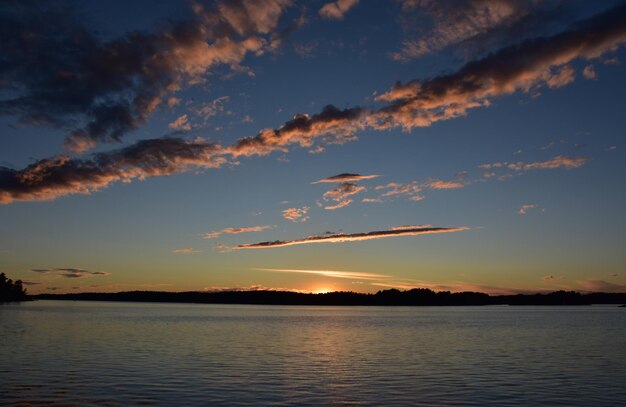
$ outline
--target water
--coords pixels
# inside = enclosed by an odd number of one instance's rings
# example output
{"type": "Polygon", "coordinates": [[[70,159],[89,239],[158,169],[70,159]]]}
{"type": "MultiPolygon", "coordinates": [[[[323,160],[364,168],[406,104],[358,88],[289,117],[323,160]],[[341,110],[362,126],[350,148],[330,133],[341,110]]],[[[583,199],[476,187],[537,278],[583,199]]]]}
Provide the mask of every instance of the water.
{"type": "Polygon", "coordinates": [[[0,405],[49,403],[63,405],[420,405],[535,405],[626,406],[626,310],[612,306],[568,307],[310,307],[38,301],[0,306],[0,405]]]}

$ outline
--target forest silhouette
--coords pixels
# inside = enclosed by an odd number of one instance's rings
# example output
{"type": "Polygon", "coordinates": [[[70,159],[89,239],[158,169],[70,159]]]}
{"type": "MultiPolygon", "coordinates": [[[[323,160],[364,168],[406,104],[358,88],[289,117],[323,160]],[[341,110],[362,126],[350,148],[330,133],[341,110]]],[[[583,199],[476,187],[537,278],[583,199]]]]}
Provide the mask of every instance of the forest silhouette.
{"type": "Polygon", "coordinates": [[[404,291],[393,289],[379,291],[375,293],[333,292],[319,294],[264,290],[252,291],[174,292],[146,291],[135,291],[112,293],[87,293],[41,294],[32,296],[33,299],[102,301],[203,303],[230,304],[289,305],[326,305],[349,306],[461,306],[494,305],[579,305],[602,304],[626,304],[626,293],[593,293],[583,294],[572,291],[559,291],[543,294],[492,295],[478,292],[455,292],[444,291],[436,292],[422,287],[404,291]]]}
{"type": "Polygon", "coordinates": [[[4,273],[0,273],[0,303],[5,302],[23,301],[27,299],[26,291],[23,287],[22,281],[18,280],[14,281],[10,279],[8,279],[4,273]]]}

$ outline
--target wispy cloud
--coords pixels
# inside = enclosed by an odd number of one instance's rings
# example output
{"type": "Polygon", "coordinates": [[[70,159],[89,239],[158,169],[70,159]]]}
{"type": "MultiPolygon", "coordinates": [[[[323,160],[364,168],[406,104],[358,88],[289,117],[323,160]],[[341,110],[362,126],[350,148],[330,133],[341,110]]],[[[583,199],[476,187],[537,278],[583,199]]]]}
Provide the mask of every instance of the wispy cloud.
{"type": "Polygon", "coordinates": [[[332,234],[312,236],[302,239],[283,241],[279,240],[248,244],[244,244],[233,247],[233,249],[260,249],[280,247],[317,243],[339,243],[379,239],[383,238],[405,236],[413,236],[429,234],[449,233],[463,231],[469,229],[466,227],[454,227],[450,228],[440,227],[420,227],[411,229],[395,229],[352,234],[332,234]]]}
{"type": "Polygon", "coordinates": [[[348,198],[359,193],[366,191],[366,187],[350,182],[342,182],[335,188],[324,193],[323,196],[324,201],[333,201],[337,203],[333,205],[328,205],[323,208],[329,210],[333,210],[341,208],[349,205],[353,200],[348,198]]]}
{"type": "Polygon", "coordinates": [[[169,123],[168,127],[175,130],[187,131],[191,130],[191,125],[188,120],[187,114],[183,114],[175,120],[173,122],[169,123]]]}
{"type": "Polygon", "coordinates": [[[265,268],[252,268],[254,270],[283,273],[290,273],[311,274],[334,278],[349,279],[371,280],[375,280],[392,277],[391,276],[383,274],[360,272],[329,270],[318,270],[296,269],[287,269],[265,268]]]}
{"type": "Polygon", "coordinates": [[[527,16],[531,11],[531,3],[512,0],[483,1],[469,0],[455,0],[451,1],[441,0],[436,1],[404,0],[403,5],[404,13],[418,7],[420,12],[425,12],[433,21],[433,29],[422,33],[418,39],[408,39],[404,41],[401,50],[392,54],[392,58],[398,60],[406,60],[421,57],[448,47],[457,44],[480,38],[485,40],[484,35],[489,33],[493,35],[502,33],[502,28],[511,26],[527,16]]]}
{"type": "Polygon", "coordinates": [[[333,19],[338,20],[343,19],[344,16],[348,11],[359,3],[359,0],[337,0],[324,4],[319,11],[319,15],[327,19],[333,19]]]}
{"type": "Polygon", "coordinates": [[[517,213],[520,215],[525,215],[527,214],[529,210],[538,208],[538,205],[534,204],[523,204],[519,209],[517,213]]]}
{"type": "Polygon", "coordinates": [[[424,185],[428,188],[433,189],[458,189],[462,188],[466,185],[465,184],[459,181],[450,181],[436,180],[432,180],[434,181],[430,181],[424,185]]]}
{"type": "Polygon", "coordinates": [[[310,208],[309,206],[304,206],[300,208],[289,208],[282,211],[282,217],[293,222],[305,222],[310,218],[307,214],[310,208]]]}
{"type": "Polygon", "coordinates": [[[578,168],[586,164],[589,158],[581,157],[572,157],[561,155],[553,157],[552,159],[546,161],[530,162],[524,162],[520,161],[516,162],[501,162],[482,164],[478,168],[489,170],[508,170],[516,172],[524,172],[532,170],[565,169],[573,169],[578,168]]]}
{"type": "Polygon", "coordinates": [[[227,234],[239,234],[244,233],[259,232],[271,229],[275,226],[271,226],[265,225],[267,226],[259,226],[237,227],[230,227],[219,230],[206,233],[201,236],[205,239],[209,239],[216,238],[222,235],[227,234]]]}
{"type": "Polygon", "coordinates": [[[179,248],[181,249],[176,249],[172,250],[172,253],[177,254],[190,254],[199,253],[200,251],[193,248],[179,248]]]}
{"type": "Polygon", "coordinates": [[[563,279],[565,277],[562,275],[557,275],[559,276],[551,275],[545,275],[542,279],[545,281],[554,281],[563,279]]]}
{"type": "Polygon", "coordinates": [[[381,191],[385,191],[380,196],[384,198],[386,197],[407,196],[410,200],[417,201],[422,200],[424,197],[421,195],[422,187],[418,182],[414,181],[405,184],[393,182],[384,185],[376,186],[375,189],[381,191]]]}
{"type": "Polygon", "coordinates": [[[29,271],[45,275],[50,275],[59,276],[67,278],[81,278],[93,276],[107,276],[111,274],[109,273],[97,271],[90,271],[82,269],[74,268],[55,268],[51,269],[32,269],[29,271]]]}
{"type": "Polygon", "coordinates": [[[192,109],[195,114],[203,119],[205,123],[212,117],[220,114],[225,112],[225,103],[229,101],[229,96],[221,96],[211,101],[202,103],[192,109]]]}
{"type": "Polygon", "coordinates": [[[613,292],[626,293],[626,285],[620,284],[612,283],[602,280],[577,280],[578,285],[582,287],[585,291],[600,292],[613,292]]]}

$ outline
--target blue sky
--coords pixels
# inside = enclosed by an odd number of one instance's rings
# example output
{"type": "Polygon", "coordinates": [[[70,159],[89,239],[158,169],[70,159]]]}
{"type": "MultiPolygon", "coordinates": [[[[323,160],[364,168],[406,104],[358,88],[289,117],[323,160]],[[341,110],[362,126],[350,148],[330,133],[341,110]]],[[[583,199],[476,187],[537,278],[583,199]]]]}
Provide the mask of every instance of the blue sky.
{"type": "Polygon", "coordinates": [[[620,1],[590,2],[471,0],[458,2],[400,1],[223,1],[213,2],[9,2],[0,7],[3,40],[0,71],[0,271],[27,282],[29,292],[117,291],[138,289],[193,290],[269,288],[318,292],[330,290],[375,291],[385,288],[427,287],[437,290],[475,290],[497,293],[558,290],[625,291],[626,203],[624,145],[626,8],[620,1]]]}

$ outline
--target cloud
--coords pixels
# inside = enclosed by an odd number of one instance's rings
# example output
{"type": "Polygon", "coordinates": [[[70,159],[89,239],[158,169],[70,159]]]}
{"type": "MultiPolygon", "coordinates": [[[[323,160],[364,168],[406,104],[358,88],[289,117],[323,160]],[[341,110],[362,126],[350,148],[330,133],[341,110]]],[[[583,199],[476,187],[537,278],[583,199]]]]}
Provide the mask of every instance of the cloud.
{"type": "Polygon", "coordinates": [[[488,170],[493,169],[505,169],[517,172],[523,172],[533,170],[543,170],[564,168],[565,169],[571,169],[578,168],[586,164],[589,158],[581,157],[572,157],[560,155],[546,161],[534,162],[527,163],[522,161],[516,162],[500,162],[484,164],[480,164],[479,168],[488,170]]]}
{"type": "Polygon", "coordinates": [[[377,100],[390,103],[368,117],[374,128],[386,128],[400,126],[406,130],[430,125],[435,122],[465,115],[469,109],[490,105],[495,97],[512,94],[519,91],[528,93],[544,86],[558,86],[568,82],[571,70],[568,64],[576,59],[593,60],[624,44],[626,40],[626,5],[621,5],[577,24],[574,28],[549,37],[530,39],[518,45],[503,48],[481,59],[469,62],[455,72],[423,81],[414,80],[404,84],[398,83],[389,91],[378,96],[377,100]]]}
{"type": "Polygon", "coordinates": [[[62,155],[38,161],[21,170],[15,170],[0,166],[0,204],[7,204],[16,201],[29,201],[52,200],[68,194],[89,194],[106,187],[115,182],[129,182],[133,180],[165,175],[201,168],[218,168],[227,161],[218,155],[220,146],[200,138],[189,140],[178,138],[157,139],[143,140],[127,147],[102,153],[93,154],[91,159],[72,158],[62,155]]]}
{"type": "Polygon", "coordinates": [[[410,200],[417,201],[422,200],[423,196],[419,193],[422,191],[422,186],[415,181],[405,184],[398,183],[392,182],[385,185],[378,186],[374,189],[379,190],[387,190],[380,195],[383,197],[408,196],[410,200]]]}
{"type": "Polygon", "coordinates": [[[300,208],[289,208],[282,211],[282,217],[293,222],[306,222],[309,218],[307,214],[310,208],[308,206],[304,206],[300,208]]]}
{"type": "MultiPolygon", "coordinates": [[[[366,128],[378,130],[400,127],[406,130],[465,115],[471,109],[491,104],[493,98],[519,91],[527,93],[547,84],[548,80],[558,75],[565,65],[579,58],[591,60],[619,47],[626,41],[626,5],[622,5],[579,23],[573,29],[548,37],[529,40],[519,45],[504,48],[484,58],[467,63],[456,72],[421,81],[416,80],[403,84],[399,83],[377,99],[385,104],[376,111],[357,107],[342,109],[328,104],[320,113],[311,116],[300,114],[276,129],[266,129],[253,136],[241,138],[231,145],[223,148],[203,139],[187,140],[174,138],[143,140],[120,150],[97,154],[88,160],[73,159],[66,156],[59,156],[39,161],[21,170],[0,168],[0,203],[5,204],[15,201],[48,200],[69,194],[87,194],[105,187],[111,183],[193,170],[219,167],[231,159],[288,151],[288,147],[294,145],[311,148],[316,141],[324,143],[342,143],[355,139],[355,133],[366,128]]],[[[584,164],[587,159],[558,156],[550,162],[521,164],[521,170],[548,168],[574,168],[584,164]]],[[[276,15],[268,12],[267,19],[262,18],[239,25],[242,31],[246,26],[267,28],[265,21],[276,15]]],[[[0,102],[0,109],[20,109],[20,103],[0,102]]],[[[54,103],[42,101],[43,111],[55,112],[54,103]]],[[[185,64],[193,66],[193,57],[189,60],[181,56],[185,64]]],[[[410,198],[418,201],[422,197],[415,192],[410,198]]],[[[7,76],[0,83],[13,83],[7,76]]],[[[34,85],[24,89],[34,92],[34,85]]]]}
{"type": "Polygon", "coordinates": [[[335,210],[349,205],[352,201],[349,197],[360,193],[366,191],[366,187],[349,182],[342,182],[337,187],[324,193],[322,198],[326,201],[333,201],[337,202],[335,205],[325,206],[324,209],[329,210],[335,210]]]}
{"type": "Polygon", "coordinates": [[[316,243],[339,243],[379,239],[383,238],[401,236],[412,236],[428,234],[448,233],[468,230],[468,227],[455,227],[451,228],[435,227],[430,227],[424,228],[420,227],[413,229],[389,230],[366,232],[367,233],[345,234],[341,233],[337,234],[332,234],[312,236],[306,238],[288,241],[271,241],[249,244],[245,244],[236,246],[232,249],[260,249],[280,247],[316,243]]]}
{"type": "Polygon", "coordinates": [[[172,253],[177,254],[192,254],[201,252],[192,248],[179,248],[181,249],[176,249],[172,250],[172,253]]]}
{"type": "Polygon", "coordinates": [[[294,51],[301,57],[306,59],[313,58],[315,51],[319,45],[318,41],[314,41],[307,43],[294,43],[293,46],[294,51]]]}
{"type": "Polygon", "coordinates": [[[221,96],[209,102],[202,103],[198,106],[194,107],[192,110],[196,115],[203,118],[205,123],[207,122],[209,118],[216,116],[225,112],[225,108],[224,104],[230,100],[229,96],[221,96]]]}
{"type": "Polygon", "coordinates": [[[283,11],[291,4],[291,0],[251,0],[217,1],[209,10],[197,3],[193,4],[194,17],[188,21],[172,22],[153,32],[136,31],[104,42],[88,28],[68,7],[60,6],[58,2],[47,2],[33,6],[16,2],[3,3],[0,15],[2,68],[0,72],[0,90],[9,91],[0,102],[0,115],[18,116],[22,123],[43,124],[59,128],[71,128],[65,144],[67,148],[77,152],[92,147],[98,142],[120,141],[126,134],[144,124],[163,102],[168,103],[173,92],[205,81],[208,72],[217,65],[225,65],[235,72],[243,70],[241,63],[248,54],[260,55],[266,52],[283,11]]]}
{"type": "Polygon", "coordinates": [[[337,0],[332,2],[326,3],[319,11],[320,16],[326,19],[333,19],[338,20],[343,19],[344,16],[348,11],[359,3],[359,0],[337,0]]]}
{"type": "Polygon", "coordinates": [[[392,227],[391,230],[397,231],[408,230],[430,228],[433,226],[429,224],[422,224],[420,225],[404,225],[392,227]]]}
{"type": "Polygon", "coordinates": [[[328,104],[321,112],[312,116],[305,114],[298,114],[291,120],[285,123],[277,129],[264,129],[256,135],[239,139],[224,151],[236,158],[243,156],[245,157],[257,155],[264,156],[276,151],[287,152],[290,145],[296,144],[302,147],[311,147],[318,138],[327,143],[343,144],[348,141],[354,140],[354,133],[365,128],[365,124],[360,120],[366,111],[360,107],[344,109],[340,109],[328,104]]]}
{"type": "Polygon", "coordinates": [[[606,274],[610,277],[616,277],[619,275],[616,273],[615,273],[606,274]]]}
{"type": "Polygon", "coordinates": [[[421,33],[418,39],[405,40],[401,50],[392,54],[392,58],[398,60],[407,60],[424,56],[456,44],[475,39],[481,39],[485,42],[485,34],[502,34],[499,29],[511,27],[532,12],[530,2],[515,0],[493,0],[489,1],[477,0],[468,0],[464,1],[454,0],[440,0],[436,1],[422,0],[408,0],[403,2],[403,9],[405,13],[411,9],[418,7],[433,20],[433,26],[431,30],[421,33]]]}
{"type": "Polygon", "coordinates": [[[188,119],[187,114],[183,114],[175,120],[173,122],[169,123],[168,127],[175,130],[187,131],[191,130],[191,125],[188,121],[188,119]]]}
{"type": "Polygon", "coordinates": [[[430,181],[424,185],[428,188],[433,189],[457,189],[462,188],[465,186],[462,182],[458,181],[450,181],[436,180],[432,180],[434,181],[430,181]]]}
{"type": "Polygon", "coordinates": [[[584,290],[594,292],[613,292],[626,293],[626,285],[612,283],[602,280],[582,280],[577,282],[584,290]]]}
{"type": "Polygon", "coordinates": [[[380,177],[380,175],[363,175],[351,173],[344,173],[321,179],[317,181],[312,182],[312,184],[327,183],[336,183],[355,182],[367,179],[370,179],[380,177]]]}
{"type": "Polygon", "coordinates": [[[560,280],[564,278],[564,276],[562,275],[557,276],[551,275],[547,275],[542,278],[545,281],[551,281],[560,280]]]}
{"type": "Polygon", "coordinates": [[[383,201],[382,199],[378,198],[364,198],[363,197],[362,202],[367,203],[382,203],[383,201]]]}
{"type": "Polygon", "coordinates": [[[216,238],[222,235],[227,234],[236,234],[256,232],[260,232],[266,230],[272,229],[275,226],[251,226],[247,227],[230,227],[216,231],[209,232],[202,235],[203,239],[209,239],[216,238]]]}
{"type": "Polygon", "coordinates": [[[520,215],[526,215],[529,210],[538,208],[538,205],[534,204],[524,204],[519,208],[518,213],[520,215]]]}
{"type": "Polygon", "coordinates": [[[592,80],[597,78],[597,75],[593,64],[592,64],[585,66],[585,68],[583,70],[583,76],[587,79],[592,80]]]}
{"type": "Polygon", "coordinates": [[[347,271],[325,270],[282,269],[268,268],[252,268],[254,270],[283,273],[290,273],[311,274],[334,278],[349,279],[371,280],[375,280],[392,277],[388,275],[372,273],[347,271]]]}
{"type": "Polygon", "coordinates": [[[74,268],[55,268],[53,269],[32,269],[29,271],[41,274],[59,276],[67,278],[81,278],[93,276],[107,276],[111,274],[109,273],[96,271],[94,272],[82,269],[74,268]]]}

